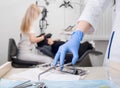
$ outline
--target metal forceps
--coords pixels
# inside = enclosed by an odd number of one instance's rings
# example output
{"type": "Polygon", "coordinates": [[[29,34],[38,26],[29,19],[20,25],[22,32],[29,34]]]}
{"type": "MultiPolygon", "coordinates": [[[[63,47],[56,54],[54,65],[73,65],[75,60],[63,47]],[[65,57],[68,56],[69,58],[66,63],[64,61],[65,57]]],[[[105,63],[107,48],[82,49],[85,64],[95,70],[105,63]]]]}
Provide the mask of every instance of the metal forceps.
{"type": "MultiPolygon", "coordinates": [[[[62,72],[71,74],[75,75],[79,75],[82,76],[87,74],[87,71],[82,69],[78,69],[74,67],[70,68],[67,67],[72,65],[72,63],[68,63],[63,66],[68,70],[66,70],[60,71],[62,72]]],[[[52,66],[51,67],[44,71],[40,73],[39,72],[38,79],[40,82],[40,76],[45,73],[53,69],[57,69],[56,68],[61,66],[55,66],[57,67],[52,66]]],[[[43,65],[43,67],[46,67],[51,65],[43,65]]]]}
{"type": "MultiPolygon", "coordinates": [[[[49,65],[45,64],[46,65],[42,65],[42,67],[46,67],[50,66],[51,67],[44,71],[40,73],[39,72],[38,79],[40,82],[40,76],[45,73],[53,69],[57,69],[55,68],[60,67],[60,66],[51,66],[52,65],[48,64],[49,65]]],[[[73,65],[70,63],[68,63],[63,66],[66,66],[73,65]]]]}

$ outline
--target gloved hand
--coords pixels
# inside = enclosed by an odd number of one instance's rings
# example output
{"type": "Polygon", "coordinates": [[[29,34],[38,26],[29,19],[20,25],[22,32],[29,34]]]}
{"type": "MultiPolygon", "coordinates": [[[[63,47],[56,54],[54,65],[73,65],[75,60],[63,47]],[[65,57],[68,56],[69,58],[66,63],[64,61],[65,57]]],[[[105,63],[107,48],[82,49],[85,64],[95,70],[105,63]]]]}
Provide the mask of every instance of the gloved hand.
{"type": "Polygon", "coordinates": [[[73,32],[71,38],[71,39],[61,46],[59,48],[56,54],[54,59],[53,66],[56,66],[59,60],[60,62],[60,70],[64,69],[63,68],[63,67],[65,56],[67,52],[71,52],[73,55],[72,63],[73,65],[77,62],[78,58],[78,51],[80,43],[80,42],[82,39],[84,34],[82,34],[84,33],[79,30],[77,30],[73,32]]]}
{"type": "Polygon", "coordinates": [[[45,39],[50,38],[51,38],[52,34],[50,33],[49,33],[45,35],[45,39]]]}

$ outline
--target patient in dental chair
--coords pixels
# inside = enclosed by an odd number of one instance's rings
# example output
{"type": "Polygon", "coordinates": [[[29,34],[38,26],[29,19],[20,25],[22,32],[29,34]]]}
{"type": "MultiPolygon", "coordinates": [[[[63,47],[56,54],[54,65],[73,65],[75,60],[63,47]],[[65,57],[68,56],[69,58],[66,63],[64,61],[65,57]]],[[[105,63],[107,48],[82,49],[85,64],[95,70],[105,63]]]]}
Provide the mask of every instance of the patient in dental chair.
{"type": "MultiPolygon", "coordinates": [[[[47,34],[43,33],[45,34],[42,34],[39,36],[44,35],[45,36],[44,40],[36,44],[39,46],[37,47],[40,51],[49,56],[54,58],[54,57],[58,50],[60,46],[66,42],[68,41],[54,40],[50,37],[53,35],[49,33],[47,34]]],[[[94,48],[91,43],[88,42],[88,41],[84,41],[86,42],[80,43],[80,47],[78,52],[79,56],[79,58],[88,50],[92,50],[94,48]]],[[[68,53],[67,55],[66,53],[65,62],[66,63],[73,61],[72,60],[72,56],[73,58],[72,54],[68,53]]]]}

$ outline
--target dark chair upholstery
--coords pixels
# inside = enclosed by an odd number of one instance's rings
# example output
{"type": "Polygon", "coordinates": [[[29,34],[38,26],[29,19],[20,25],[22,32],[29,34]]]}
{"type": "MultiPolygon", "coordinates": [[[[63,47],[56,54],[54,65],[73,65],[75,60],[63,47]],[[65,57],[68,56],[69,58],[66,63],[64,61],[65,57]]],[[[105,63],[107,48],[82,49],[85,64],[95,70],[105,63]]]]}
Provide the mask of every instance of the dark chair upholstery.
{"type": "Polygon", "coordinates": [[[17,48],[15,40],[12,38],[9,39],[8,53],[8,61],[11,61],[13,67],[21,68],[32,67],[39,64],[38,62],[32,61],[25,61],[18,59],[17,54],[18,56],[18,48],[17,48]]]}
{"type": "MultiPolygon", "coordinates": [[[[96,49],[91,46],[93,48],[88,48],[90,49],[86,48],[89,47],[89,44],[85,43],[84,46],[83,45],[79,52],[82,52],[81,55],[78,60],[76,64],[76,65],[84,67],[88,67],[92,66],[92,63],[91,63],[89,55],[91,54],[97,56],[102,55],[102,52],[95,50],[96,49]]],[[[48,46],[44,45],[46,46],[41,47],[37,47],[38,51],[39,50],[44,54],[53,58],[54,58],[54,55],[52,53],[50,48],[52,47],[48,46]]],[[[65,63],[70,63],[71,62],[73,57],[72,53],[67,53],[65,59],[65,63]]]]}

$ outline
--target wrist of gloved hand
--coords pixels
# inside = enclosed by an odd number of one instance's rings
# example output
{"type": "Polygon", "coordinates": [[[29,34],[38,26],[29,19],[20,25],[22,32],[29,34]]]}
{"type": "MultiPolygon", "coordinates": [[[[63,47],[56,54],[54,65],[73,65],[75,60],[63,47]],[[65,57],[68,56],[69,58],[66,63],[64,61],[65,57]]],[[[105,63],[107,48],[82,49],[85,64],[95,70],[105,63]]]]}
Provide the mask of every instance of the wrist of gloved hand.
{"type": "Polygon", "coordinates": [[[77,30],[73,32],[70,40],[69,41],[70,45],[69,43],[70,52],[72,52],[73,56],[72,62],[73,66],[77,61],[79,57],[78,52],[80,45],[80,41],[82,41],[84,34],[82,31],[78,30],[77,30]]]}

